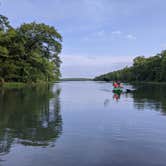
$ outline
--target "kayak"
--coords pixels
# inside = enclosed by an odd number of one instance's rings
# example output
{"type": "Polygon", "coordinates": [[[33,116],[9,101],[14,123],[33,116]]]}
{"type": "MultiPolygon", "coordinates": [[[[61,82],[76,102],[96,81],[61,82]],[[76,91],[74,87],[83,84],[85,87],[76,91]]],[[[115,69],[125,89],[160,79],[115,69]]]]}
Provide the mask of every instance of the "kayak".
{"type": "Polygon", "coordinates": [[[123,91],[122,88],[118,87],[120,88],[114,88],[113,91],[115,93],[121,93],[123,91]]]}

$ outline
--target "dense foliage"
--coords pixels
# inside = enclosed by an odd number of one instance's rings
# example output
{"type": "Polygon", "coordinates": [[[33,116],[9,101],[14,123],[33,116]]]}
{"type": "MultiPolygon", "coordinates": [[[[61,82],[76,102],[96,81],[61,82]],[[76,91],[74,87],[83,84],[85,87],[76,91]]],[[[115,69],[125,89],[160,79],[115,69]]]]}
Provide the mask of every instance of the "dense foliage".
{"type": "Polygon", "coordinates": [[[5,81],[24,82],[50,81],[59,79],[60,75],[60,65],[61,61],[58,55],[61,51],[61,45],[62,39],[61,35],[57,32],[55,28],[42,23],[38,24],[34,22],[26,24],[22,24],[19,28],[13,28],[10,24],[8,20],[5,16],[0,15],[0,79],[5,81]]]}
{"type": "Polygon", "coordinates": [[[143,56],[136,57],[133,61],[133,65],[130,67],[125,67],[124,69],[112,72],[96,77],[94,80],[110,81],[112,80],[131,81],[154,81],[159,82],[166,81],[166,50],[165,50],[161,52],[161,53],[151,57],[147,58],[146,58],[143,56]]]}

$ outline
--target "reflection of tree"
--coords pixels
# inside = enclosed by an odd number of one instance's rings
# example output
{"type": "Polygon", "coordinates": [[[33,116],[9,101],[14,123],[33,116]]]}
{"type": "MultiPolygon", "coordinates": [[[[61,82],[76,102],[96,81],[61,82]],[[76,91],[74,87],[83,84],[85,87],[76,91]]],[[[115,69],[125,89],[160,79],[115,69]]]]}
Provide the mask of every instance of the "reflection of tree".
{"type": "Polygon", "coordinates": [[[137,109],[145,109],[143,108],[149,109],[153,109],[159,111],[166,112],[166,99],[166,86],[162,85],[145,85],[140,88],[138,86],[138,90],[134,91],[134,93],[132,95],[134,100],[134,104],[137,109]]]}
{"type": "Polygon", "coordinates": [[[9,152],[10,148],[13,143],[20,143],[24,145],[37,146],[46,146],[50,145],[53,146],[56,139],[58,138],[62,131],[62,120],[60,112],[60,103],[59,99],[60,89],[57,88],[54,93],[52,89],[57,87],[44,86],[33,88],[28,88],[17,90],[9,90],[5,89],[0,91],[0,115],[1,113],[0,120],[0,153],[9,152]]]}

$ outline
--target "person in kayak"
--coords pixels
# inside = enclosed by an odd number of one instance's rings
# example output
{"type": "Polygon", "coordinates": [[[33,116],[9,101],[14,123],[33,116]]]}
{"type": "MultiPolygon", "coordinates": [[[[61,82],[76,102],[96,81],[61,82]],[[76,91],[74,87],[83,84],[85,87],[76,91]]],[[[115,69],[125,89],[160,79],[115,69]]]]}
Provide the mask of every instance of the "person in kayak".
{"type": "Polygon", "coordinates": [[[116,83],[118,84],[118,88],[123,88],[123,86],[121,82],[119,81],[116,83]]]}
{"type": "Polygon", "coordinates": [[[114,88],[118,88],[119,86],[119,85],[116,81],[114,82],[113,83],[114,88]]]}

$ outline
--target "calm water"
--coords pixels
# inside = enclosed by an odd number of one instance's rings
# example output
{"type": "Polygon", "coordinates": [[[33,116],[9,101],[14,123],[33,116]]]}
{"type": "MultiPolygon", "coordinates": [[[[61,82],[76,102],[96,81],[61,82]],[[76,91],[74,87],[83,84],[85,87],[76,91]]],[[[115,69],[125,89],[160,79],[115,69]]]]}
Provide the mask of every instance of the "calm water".
{"type": "Polygon", "coordinates": [[[53,85],[35,88],[26,88],[19,90],[6,90],[4,89],[0,91],[0,165],[3,166],[84,166],[166,166],[166,86],[162,85],[125,85],[124,89],[129,88],[138,89],[132,93],[122,93],[119,100],[117,95],[112,93],[112,87],[110,83],[94,82],[64,82],[53,85]]]}

